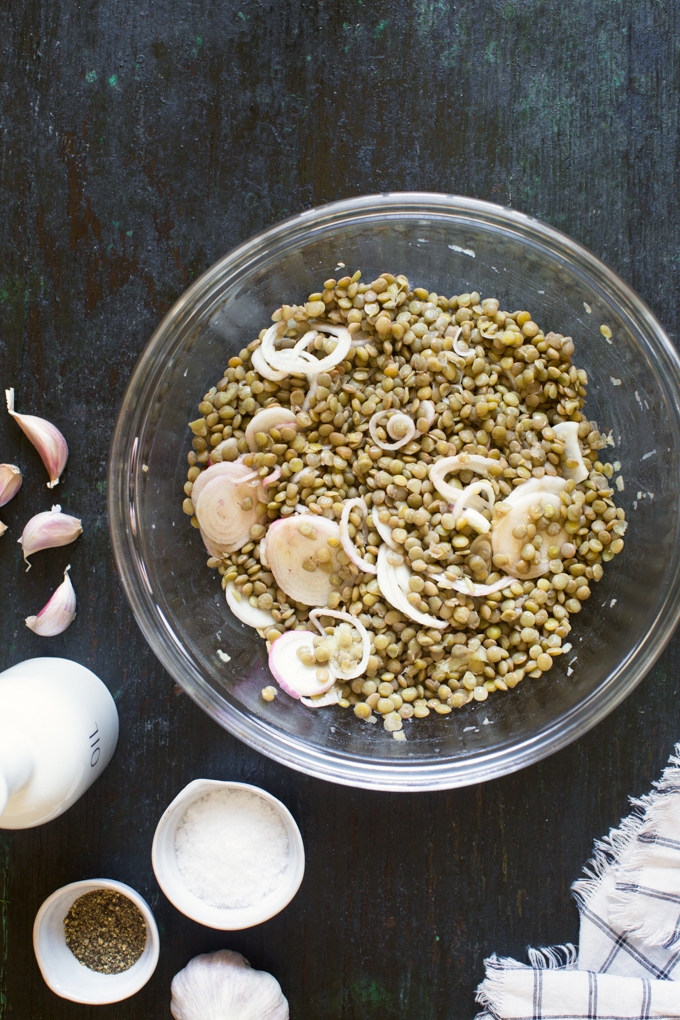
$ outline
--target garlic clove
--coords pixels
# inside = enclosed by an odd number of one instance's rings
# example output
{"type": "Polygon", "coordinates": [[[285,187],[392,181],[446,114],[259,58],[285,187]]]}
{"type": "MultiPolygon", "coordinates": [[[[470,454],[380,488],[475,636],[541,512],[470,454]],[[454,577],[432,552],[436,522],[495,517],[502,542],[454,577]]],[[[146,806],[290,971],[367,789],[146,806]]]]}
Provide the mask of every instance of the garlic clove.
{"type": "Polygon", "coordinates": [[[2,522],[0,522],[0,537],[4,534],[7,529],[7,525],[6,525],[2,522]]]}
{"type": "Polygon", "coordinates": [[[14,497],[21,487],[22,483],[22,475],[20,469],[14,465],[6,464],[0,464],[0,507],[5,505],[14,497]]]}
{"type": "Polygon", "coordinates": [[[75,617],[76,609],[76,595],[69,576],[70,564],[64,572],[64,579],[62,583],[55,591],[49,600],[36,616],[30,616],[25,619],[26,626],[38,635],[49,637],[58,635],[67,629],[75,617]]]}
{"type": "Polygon", "coordinates": [[[68,447],[66,441],[60,431],[51,423],[44,419],[31,415],[18,414],[14,409],[14,389],[10,388],[5,391],[8,412],[16,421],[40,455],[51,479],[47,484],[49,488],[53,488],[58,483],[68,458],[68,447]]]}
{"type": "Polygon", "coordinates": [[[191,960],[187,966],[174,977],[171,987],[171,1012],[175,1020],[289,1020],[289,1006],[277,980],[267,972],[252,969],[249,963],[238,953],[227,950],[222,950],[209,954],[200,955],[191,960]]]}
{"type": "Polygon", "coordinates": [[[18,540],[21,545],[25,561],[28,563],[28,557],[39,551],[49,548],[53,548],[67,545],[76,540],[82,532],[82,525],[79,519],[62,513],[60,505],[54,505],[50,511],[40,513],[31,518],[25,527],[22,535],[18,540]]]}

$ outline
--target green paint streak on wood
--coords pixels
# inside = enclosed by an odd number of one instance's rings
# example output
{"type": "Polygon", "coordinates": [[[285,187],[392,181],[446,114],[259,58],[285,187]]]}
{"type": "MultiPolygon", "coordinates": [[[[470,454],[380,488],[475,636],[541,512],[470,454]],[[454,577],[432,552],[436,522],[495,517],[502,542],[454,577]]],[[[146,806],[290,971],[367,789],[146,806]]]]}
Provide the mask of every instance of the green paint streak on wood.
{"type": "Polygon", "coordinates": [[[6,985],[8,950],[7,916],[9,903],[7,898],[8,894],[9,872],[9,845],[3,841],[0,845],[0,1020],[5,1016],[7,1003],[6,996],[6,985]]]}

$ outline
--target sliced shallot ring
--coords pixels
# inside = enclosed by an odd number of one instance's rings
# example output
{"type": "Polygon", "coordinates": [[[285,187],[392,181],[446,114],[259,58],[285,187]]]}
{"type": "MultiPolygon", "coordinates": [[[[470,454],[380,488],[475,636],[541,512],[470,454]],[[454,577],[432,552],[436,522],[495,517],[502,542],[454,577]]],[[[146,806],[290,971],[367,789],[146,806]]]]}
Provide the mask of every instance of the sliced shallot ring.
{"type": "Polygon", "coordinates": [[[469,505],[460,516],[465,518],[470,526],[479,534],[486,534],[490,532],[491,526],[490,522],[477,510],[469,505]]]}
{"type": "Polygon", "coordinates": [[[259,547],[259,557],[261,565],[266,568],[270,567],[266,555],[266,535],[260,540],[259,547]]]}
{"type": "Polygon", "coordinates": [[[329,371],[345,359],[351,347],[351,335],[346,327],[309,320],[308,324],[311,328],[296,345],[293,350],[297,352],[294,362],[294,368],[286,366],[285,352],[277,351],[274,347],[278,324],[276,323],[268,329],[262,341],[262,354],[271,366],[282,370],[286,368],[291,372],[312,376],[329,371]],[[322,359],[317,359],[301,350],[301,346],[307,346],[316,336],[315,330],[329,333],[337,339],[336,349],[322,359]]]}
{"type": "MultiPolygon", "coordinates": [[[[266,512],[266,505],[259,499],[257,491],[248,484],[247,479],[234,480],[224,473],[212,479],[201,489],[199,497],[194,504],[194,509],[205,544],[214,556],[216,549],[226,552],[232,552],[240,548],[250,540],[250,529],[261,522],[266,512]],[[249,500],[249,507],[243,505],[249,500]]],[[[225,465],[219,464],[205,472],[212,471],[225,465]]]]}
{"type": "Polygon", "coordinates": [[[399,551],[396,541],[392,538],[392,530],[388,523],[382,523],[379,519],[379,508],[374,507],[371,512],[373,526],[385,544],[395,551],[399,551]]]}
{"type": "Polygon", "coordinates": [[[300,697],[301,703],[310,708],[319,708],[337,704],[343,697],[342,691],[341,687],[336,685],[330,688],[326,693],[312,697],[300,697]]]}
{"type": "Polygon", "coordinates": [[[246,596],[241,596],[239,600],[237,591],[232,583],[228,583],[225,589],[225,595],[227,603],[234,616],[246,625],[255,629],[268,629],[277,625],[271,612],[252,606],[246,596]]]}
{"type": "Polygon", "coordinates": [[[352,680],[364,674],[367,668],[370,655],[371,642],[366,629],[359,619],[344,611],[325,608],[317,608],[310,611],[309,617],[319,631],[321,635],[325,637],[325,630],[319,621],[319,617],[327,616],[350,624],[357,630],[362,640],[362,657],[358,665],[348,673],[342,672],[336,667],[332,668],[340,680],[352,680]]]}
{"type": "Polygon", "coordinates": [[[466,358],[474,351],[465,341],[458,338],[458,335],[453,341],[453,351],[461,357],[466,358]]]}
{"type": "Polygon", "coordinates": [[[475,583],[470,579],[449,579],[443,574],[437,574],[431,573],[429,576],[444,587],[450,588],[468,596],[477,597],[485,597],[504,588],[518,580],[514,577],[508,575],[491,584],[479,584],[475,583]]]}
{"type": "Polygon", "coordinates": [[[280,518],[271,524],[267,533],[267,555],[269,566],[278,586],[293,600],[311,606],[325,606],[331,593],[334,589],[329,577],[337,570],[335,553],[341,544],[338,523],[322,516],[294,515],[280,518]],[[314,561],[314,555],[321,547],[331,552],[330,571],[318,565],[313,571],[307,571],[302,564],[309,560],[314,561]],[[312,538],[303,535],[299,529],[303,523],[313,528],[316,535],[312,538]],[[337,540],[337,548],[330,547],[327,541],[332,538],[337,540]]]}
{"type": "Polygon", "coordinates": [[[281,468],[277,466],[270,474],[263,479],[261,483],[263,487],[267,487],[277,482],[281,475],[281,468]]]}
{"type": "Polygon", "coordinates": [[[386,545],[381,545],[378,553],[377,568],[378,584],[385,599],[396,609],[409,618],[428,627],[443,630],[448,626],[448,621],[436,618],[428,614],[423,613],[411,606],[403,589],[399,582],[399,571],[405,579],[405,575],[411,573],[405,565],[399,568],[392,567],[387,560],[389,549],[386,545]]]}
{"type": "Polygon", "coordinates": [[[271,367],[267,362],[260,347],[251,352],[251,363],[254,370],[262,377],[270,381],[280,381],[287,377],[288,371],[277,370],[271,367]]]}
{"type": "Polygon", "coordinates": [[[321,666],[306,667],[297,655],[298,649],[307,646],[312,650],[315,634],[311,631],[290,630],[285,632],[274,641],[269,652],[269,669],[283,691],[298,701],[302,696],[309,697],[323,694],[335,684],[336,678],[333,671],[324,666],[330,676],[327,682],[320,682],[315,674],[321,666]]]}
{"type": "Polygon", "coordinates": [[[563,438],[565,443],[565,449],[564,458],[577,460],[577,467],[563,467],[563,473],[564,477],[578,483],[586,479],[589,473],[585,465],[578,438],[579,423],[571,421],[565,421],[552,426],[556,436],[563,438]]]}
{"type": "Polygon", "coordinates": [[[455,456],[440,458],[431,465],[429,471],[429,477],[432,483],[441,495],[452,502],[457,501],[461,490],[447,484],[444,480],[447,475],[455,471],[470,470],[480,474],[488,474],[492,466],[499,467],[499,461],[476,454],[460,454],[455,456]]]}
{"type": "Polygon", "coordinates": [[[452,515],[457,519],[463,512],[471,496],[476,496],[483,492],[487,498],[488,509],[492,511],[495,501],[495,493],[490,482],[486,480],[479,480],[468,485],[462,490],[455,502],[451,508],[452,515]]]}
{"type": "Polygon", "coordinates": [[[227,462],[223,461],[210,466],[200,474],[193,484],[191,498],[195,507],[201,492],[210,481],[224,474],[231,480],[236,483],[248,482],[257,478],[257,472],[240,461],[227,462]]]}
{"type": "Polygon", "coordinates": [[[546,475],[541,478],[532,478],[527,480],[515,488],[507,497],[503,497],[502,502],[507,505],[513,506],[527,495],[531,493],[535,493],[544,492],[556,495],[560,495],[565,490],[567,479],[560,476],[554,476],[546,475]]]}
{"type": "Polygon", "coordinates": [[[345,552],[352,562],[364,572],[372,574],[377,574],[377,567],[363,558],[357,553],[356,548],[349,534],[348,526],[349,520],[349,514],[354,507],[359,507],[366,518],[368,515],[368,508],[364,499],[359,497],[344,501],[344,503],[339,525],[340,541],[345,552]]]}
{"type": "MultiPolygon", "coordinates": [[[[510,561],[505,568],[509,574],[515,571],[515,564],[521,557],[521,550],[525,540],[515,538],[512,534],[513,528],[526,523],[529,512],[533,506],[540,505],[543,509],[550,504],[559,510],[560,500],[554,492],[531,491],[513,503],[509,512],[495,521],[491,534],[493,555],[506,555],[510,561]]],[[[548,541],[544,538],[543,544],[531,561],[528,571],[524,573],[516,572],[514,576],[521,580],[529,580],[547,573],[549,569],[549,562],[547,555],[548,541]]],[[[549,543],[559,547],[568,537],[563,525],[561,532],[556,536],[551,536],[549,543]]]]}
{"type": "Polygon", "coordinates": [[[263,408],[254,415],[245,430],[245,437],[252,452],[256,452],[259,448],[255,441],[255,435],[260,432],[266,434],[270,432],[272,428],[277,428],[282,425],[297,428],[296,414],[290,409],[275,405],[267,408],[263,408]]]}
{"type": "Polygon", "coordinates": [[[418,421],[423,418],[427,421],[428,428],[431,427],[435,419],[436,411],[434,402],[430,400],[423,400],[418,407],[417,416],[418,421]]]}
{"type": "Polygon", "coordinates": [[[389,451],[398,449],[405,445],[412,440],[416,432],[416,428],[414,422],[406,415],[400,412],[395,412],[388,410],[382,410],[375,413],[369,421],[369,431],[375,443],[381,448],[389,451]],[[408,422],[408,432],[404,437],[390,444],[384,442],[378,437],[377,432],[378,422],[386,415],[393,415],[398,414],[402,418],[408,422]]]}

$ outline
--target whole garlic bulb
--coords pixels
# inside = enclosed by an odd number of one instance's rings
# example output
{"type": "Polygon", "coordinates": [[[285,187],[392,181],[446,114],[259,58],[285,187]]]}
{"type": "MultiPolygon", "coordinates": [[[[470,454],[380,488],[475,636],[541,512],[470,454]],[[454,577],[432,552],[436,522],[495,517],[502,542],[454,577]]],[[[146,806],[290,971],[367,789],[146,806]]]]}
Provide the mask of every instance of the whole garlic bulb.
{"type": "Polygon", "coordinates": [[[289,1006],[276,979],[267,972],[254,970],[241,954],[226,949],[214,953],[199,955],[174,977],[171,988],[171,1012],[175,1020],[289,1020],[289,1006]]]}

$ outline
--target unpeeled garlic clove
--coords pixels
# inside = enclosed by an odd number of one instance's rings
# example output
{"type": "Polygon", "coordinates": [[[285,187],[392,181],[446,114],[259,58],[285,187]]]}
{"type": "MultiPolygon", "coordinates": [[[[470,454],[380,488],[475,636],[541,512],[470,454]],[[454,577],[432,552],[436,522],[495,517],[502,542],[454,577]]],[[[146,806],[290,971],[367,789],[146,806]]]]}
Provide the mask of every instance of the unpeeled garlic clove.
{"type": "Polygon", "coordinates": [[[0,537],[4,534],[7,529],[7,525],[3,524],[5,523],[0,522],[0,537]]]}
{"type": "Polygon", "coordinates": [[[64,580],[37,615],[27,617],[25,621],[27,627],[40,636],[55,636],[66,630],[74,619],[76,611],[76,595],[69,576],[70,564],[64,572],[64,580]]]}
{"type": "Polygon", "coordinates": [[[53,424],[46,420],[32,415],[19,414],[14,409],[14,389],[10,388],[5,391],[8,412],[16,421],[40,455],[51,479],[47,484],[49,488],[53,488],[58,483],[68,458],[68,447],[66,441],[61,433],[53,424]]]}
{"type": "Polygon", "coordinates": [[[31,518],[25,527],[22,536],[18,540],[22,547],[24,558],[28,564],[28,557],[34,553],[45,549],[59,547],[69,544],[77,539],[82,532],[82,525],[79,519],[62,513],[60,505],[54,505],[50,511],[40,513],[31,518]]]}
{"type": "Polygon", "coordinates": [[[5,505],[14,497],[21,487],[22,483],[22,475],[20,469],[14,465],[6,464],[0,464],[0,507],[5,505]]]}

